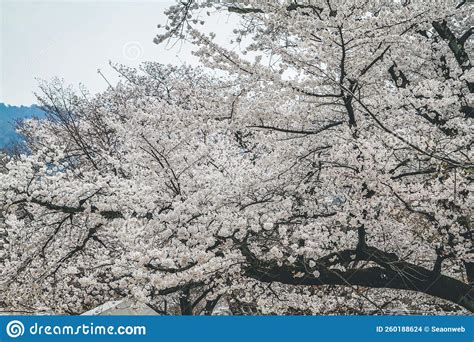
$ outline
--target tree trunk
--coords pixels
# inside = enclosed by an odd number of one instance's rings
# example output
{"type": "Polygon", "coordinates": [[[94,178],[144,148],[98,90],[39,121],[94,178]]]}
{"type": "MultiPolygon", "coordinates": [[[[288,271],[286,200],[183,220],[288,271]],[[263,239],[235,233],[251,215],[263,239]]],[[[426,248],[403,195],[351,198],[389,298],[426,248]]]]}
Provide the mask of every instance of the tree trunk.
{"type": "Polygon", "coordinates": [[[467,276],[468,282],[471,286],[474,286],[474,262],[464,262],[466,272],[467,276]]]}
{"type": "Polygon", "coordinates": [[[365,251],[347,250],[331,254],[315,261],[317,266],[311,268],[306,262],[298,261],[292,265],[286,265],[278,266],[276,262],[260,261],[253,256],[247,255],[249,265],[246,269],[246,275],[259,281],[271,283],[276,282],[292,285],[318,286],[325,285],[360,286],[371,288],[385,288],[407,290],[424,293],[432,296],[450,301],[463,307],[474,313],[474,287],[470,284],[464,283],[458,280],[410,263],[398,260],[396,255],[384,252],[372,247],[366,247],[365,251]],[[353,261],[354,256],[359,260],[373,261],[380,266],[365,268],[354,268],[343,271],[330,267],[337,264],[341,265],[353,261]],[[335,258],[337,262],[329,262],[335,258]],[[295,277],[298,273],[303,276],[295,277]]]}

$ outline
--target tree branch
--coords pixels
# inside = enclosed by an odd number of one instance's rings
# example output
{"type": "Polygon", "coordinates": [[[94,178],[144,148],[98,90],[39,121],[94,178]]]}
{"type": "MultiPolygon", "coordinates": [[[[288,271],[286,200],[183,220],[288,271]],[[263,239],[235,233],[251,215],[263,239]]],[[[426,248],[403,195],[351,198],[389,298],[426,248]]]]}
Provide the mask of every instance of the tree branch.
{"type": "Polygon", "coordinates": [[[316,265],[312,268],[304,261],[299,260],[290,265],[279,265],[274,261],[263,261],[256,259],[254,254],[249,251],[247,247],[241,249],[249,264],[245,269],[245,275],[259,281],[271,283],[278,282],[291,285],[304,286],[338,285],[342,286],[355,285],[370,288],[385,288],[416,291],[453,302],[474,313],[474,287],[458,280],[432,271],[420,266],[400,260],[395,254],[385,252],[376,248],[367,246],[361,250],[345,250],[316,260],[316,265]],[[335,263],[347,263],[354,260],[356,254],[357,260],[374,261],[378,266],[363,268],[350,268],[342,271],[330,266],[335,263]]]}

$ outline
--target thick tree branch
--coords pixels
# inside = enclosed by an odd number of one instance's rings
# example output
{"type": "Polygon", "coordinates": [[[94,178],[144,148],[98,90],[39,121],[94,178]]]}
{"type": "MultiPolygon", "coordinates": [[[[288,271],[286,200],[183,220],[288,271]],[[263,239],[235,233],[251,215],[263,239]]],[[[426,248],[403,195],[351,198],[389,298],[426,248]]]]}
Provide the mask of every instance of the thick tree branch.
{"type": "Polygon", "coordinates": [[[432,25],[441,38],[447,41],[449,47],[453,53],[458,63],[463,70],[467,70],[471,68],[469,57],[464,47],[464,43],[467,38],[472,32],[468,36],[457,39],[448,26],[446,20],[439,22],[433,22],[432,25]]]}
{"type": "Polygon", "coordinates": [[[455,279],[414,264],[402,261],[393,253],[388,253],[373,247],[366,247],[362,249],[341,251],[315,261],[316,266],[311,268],[307,262],[300,260],[291,265],[279,265],[273,261],[262,261],[257,259],[253,253],[246,247],[240,249],[247,258],[248,265],[245,269],[245,275],[263,282],[278,282],[291,285],[304,286],[338,285],[343,286],[363,286],[369,288],[385,288],[416,291],[453,302],[474,313],[474,287],[455,279]],[[353,260],[372,261],[379,266],[364,268],[349,268],[342,270],[330,267],[335,263],[348,265],[353,260]]]}

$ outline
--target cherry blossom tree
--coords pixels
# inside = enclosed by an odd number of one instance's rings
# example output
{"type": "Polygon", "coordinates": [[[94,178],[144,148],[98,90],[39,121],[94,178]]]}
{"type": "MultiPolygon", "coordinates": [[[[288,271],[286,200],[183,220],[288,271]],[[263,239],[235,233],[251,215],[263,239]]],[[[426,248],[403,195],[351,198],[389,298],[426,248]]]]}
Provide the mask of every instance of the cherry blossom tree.
{"type": "Polygon", "coordinates": [[[472,109],[473,73],[467,47],[473,30],[467,27],[473,5],[448,1],[434,5],[425,1],[322,1],[260,2],[219,4],[187,0],[168,9],[169,22],[155,39],[157,43],[184,39],[194,43],[205,70],[165,67],[152,63],[143,64],[141,71],[115,65],[124,82],[97,96],[75,94],[57,84],[45,84],[40,99],[51,118],[47,122],[29,121],[23,127],[31,153],[10,161],[0,180],[9,251],[0,278],[5,303],[52,306],[73,313],[107,299],[130,294],[158,308],[161,296],[174,295],[182,314],[211,313],[218,301],[226,298],[233,312],[288,314],[334,313],[392,309],[466,310],[474,312],[474,252],[470,214],[472,210],[472,109]],[[214,33],[207,34],[199,28],[207,13],[214,15],[216,11],[242,17],[228,46],[217,44],[214,33]]]}
{"type": "Polygon", "coordinates": [[[215,103],[209,100],[211,89],[218,86],[225,90],[226,84],[217,84],[197,70],[162,66],[154,63],[145,63],[140,71],[114,65],[125,81],[116,87],[94,97],[86,93],[76,94],[58,81],[42,84],[39,99],[47,112],[48,121],[29,120],[23,123],[21,130],[31,151],[31,155],[23,155],[7,164],[8,173],[2,176],[2,193],[8,237],[8,258],[2,267],[2,294],[9,305],[46,306],[73,313],[80,312],[106,300],[124,296],[132,296],[145,301],[159,312],[170,312],[171,306],[159,299],[164,295],[177,294],[171,300],[178,301],[181,313],[211,312],[220,296],[212,291],[218,284],[219,275],[231,260],[216,262],[214,254],[206,252],[214,243],[212,227],[220,207],[218,193],[226,194],[219,188],[225,184],[213,182],[216,173],[222,173],[218,158],[236,162],[230,155],[240,153],[219,137],[219,131],[206,125],[201,113],[219,113],[219,99],[215,96],[215,103]]]}
{"type": "Polygon", "coordinates": [[[424,2],[332,1],[231,4],[222,7],[244,16],[242,27],[235,31],[237,43],[249,42],[240,53],[213,43],[213,34],[205,35],[194,27],[199,21],[202,8],[213,7],[212,3],[188,1],[171,8],[166,32],[157,36],[156,43],[175,38],[187,38],[200,47],[197,53],[208,67],[226,71],[242,80],[242,92],[248,94],[232,117],[233,124],[266,132],[258,142],[274,154],[271,159],[280,161],[279,168],[270,162],[260,167],[276,171],[259,184],[259,192],[266,183],[270,187],[257,205],[269,210],[270,221],[264,233],[251,231],[238,241],[249,265],[245,273],[259,281],[296,285],[353,285],[414,290],[447,299],[472,309],[472,232],[469,222],[470,147],[472,142],[472,79],[471,64],[465,46],[473,32],[466,22],[472,7],[465,3],[446,2],[436,9],[424,2]],[[293,215],[279,218],[274,211],[274,202],[282,203],[285,199],[274,196],[279,191],[291,199],[293,215]],[[444,267],[447,273],[457,269],[464,281],[448,286],[441,271],[444,267]],[[329,241],[320,242],[325,232],[329,241]],[[339,273],[334,266],[342,267],[339,273]]]}

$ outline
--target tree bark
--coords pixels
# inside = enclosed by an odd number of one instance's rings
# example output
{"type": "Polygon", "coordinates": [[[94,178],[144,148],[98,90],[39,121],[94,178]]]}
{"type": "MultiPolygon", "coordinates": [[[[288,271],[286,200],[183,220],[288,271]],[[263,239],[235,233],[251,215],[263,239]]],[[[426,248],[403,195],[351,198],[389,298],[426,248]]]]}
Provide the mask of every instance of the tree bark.
{"type": "Polygon", "coordinates": [[[474,262],[467,262],[465,261],[464,263],[467,276],[468,282],[471,286],[474,286],[474,262]]]}
{"type": "Polygon", "coordinates": [[[249,264],[245,271],[246,275],[259,281],[270,283],[277,282],[292,285],[314,286],[329,285],[354,286],[362,286],[370,288],[385,288],[407,290],[423,293],[439,298],[447,300],[465,308],[474,313],[474,287],[461,281],[414,264],[399,260],[397,256],[391,253],[384,252],[374,247],[366,247],[363,251],[357,250],[345,250],[316,260],[316,266],[311,268],[306,261],[300,260],[291,265],[285,265],[279,266],[275,261],[258,261],[253,254],[249,254],[249,248],[244,249],[249,264]],[[344,271],[330,267],[339,264],[347,264],[356,260],[374,261],[378,266],[363,268],[349,268],[344,271]]]}

